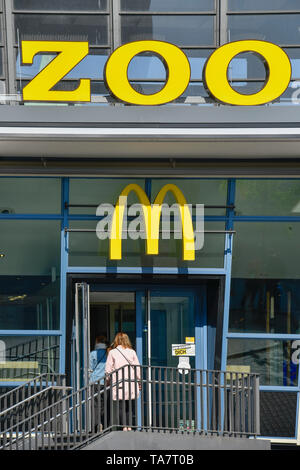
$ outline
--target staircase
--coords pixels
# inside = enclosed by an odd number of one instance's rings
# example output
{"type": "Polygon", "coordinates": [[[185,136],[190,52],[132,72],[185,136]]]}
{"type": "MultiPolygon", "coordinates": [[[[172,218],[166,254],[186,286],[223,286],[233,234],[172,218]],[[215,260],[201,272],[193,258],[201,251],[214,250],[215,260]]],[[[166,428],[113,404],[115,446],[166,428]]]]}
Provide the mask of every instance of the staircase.
{"type": "Polygon", "coordinates": [[[263,442],[253,438],[259,436],[259,380],[257,374],[199,370],[195,369],[185,370],[163,367],[131,366],[126,365],[97,382],[77,390],[66,387],[63,376],[51,377],[50,381],[43,377],[26,384],[13,392],[20,397],[26,392],[26,397],[13,404],[9,394],[0,398],[0,403],[10,403],[0,414],[0,450],[33,450],[118,449],[130,449],[133,444],[135,449],[169,448],[184,449],[202,448],[200,446],[231,447],[238,448],[243,445],[258,448],[264,446],[263,442]],[[133,432],[118,432],[129,426],[133,432]]]}

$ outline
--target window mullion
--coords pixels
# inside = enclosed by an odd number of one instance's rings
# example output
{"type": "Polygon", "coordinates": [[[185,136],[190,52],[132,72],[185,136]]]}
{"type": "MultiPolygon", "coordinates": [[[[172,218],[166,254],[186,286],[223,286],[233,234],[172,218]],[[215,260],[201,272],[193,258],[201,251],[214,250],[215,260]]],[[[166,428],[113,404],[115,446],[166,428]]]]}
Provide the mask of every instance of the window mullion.
{"type": "Polygon", "coordinates": [[[219,19],[218,23],[219,27],[219,37],[216,39],[218,40],[217,45],[220,46],[226,44],[228,41],[227,28],[227,20],[228,4],[228,0],[218,0],[218,15],[219,19]]]}
{"type": "Polygon", "coordinates": [[[111,23],[112,31],[111,38],[112,36],[112,41],[111,48],[112,46],[112,51],[119,47],[121,44],[121,17],[120,13],[121,7],[121,3],[120,5],[121,0],[110,0],[111,18],[111,23]]]}
{"type": "MultiPolygon", "coordinates": [[[[7,56],[9,59],[7,62],[7,87],[6,87],[8,95],[14,95],[16,92],[16,66],[14,58],[15,57],[14,46],[14,28],[13,21],[12,4],[12,0],[3,0],[4,39],[3,39],[6,44],[6,48],[7,56]]],[[[11,104],[15,104],[12,100],[11,104]]]]}

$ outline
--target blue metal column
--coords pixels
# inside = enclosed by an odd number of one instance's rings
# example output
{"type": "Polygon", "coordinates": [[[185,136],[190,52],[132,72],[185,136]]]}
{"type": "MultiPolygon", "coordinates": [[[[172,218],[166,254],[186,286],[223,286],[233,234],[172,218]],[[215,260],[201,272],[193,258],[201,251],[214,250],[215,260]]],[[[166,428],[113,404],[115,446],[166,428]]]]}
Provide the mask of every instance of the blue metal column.
{"type": "MultiPolygon", "coordinates": [[[[200,374],[203,374],[198,370],[205,370],[207,367],[207,321],[206,298],[206,291],[205,286],[202,285],[194,299],[195,305],[195,343],[196,355],[195,368],[199,371],[197,371],[196,383],[200,383],[200,374]]],[[[204,389],[203,394],[203,404],[202,408],[204,412],[203,423],[201,417],[201,394],[200,387],[198,387],[197,392],[197,430],[207,430],[207,390],[204,389]]],[[[201,380],[205,380],[204,374],[201,380]]]]}
{"type": "MultiPolygon", "coordinates": [[[[142,302],[144,294],[143,291],[136,290],[136,295],[136,347],[136,351],[140,364],[143,364],[143,309],[142,302]]],[[[137,425],[139,429],[142,423],[141,420],[141,397],[139,397],[137,409],[138,414],[137,415],[137,425]]]]}
{"type": "MultiPolygon", "coordinates": [[[[227,350],[227,342],[228,326],[229,318],[230,298],[231,278],[232,260],[233,238],[234,234],[226,234],[225,245],[225,255],[224,259],[225,277],[224,309],[223,322],[222,353],[221,366],[221,370],[226,370],[227,350]]],[[[228,182],[227,205],[233,206],[235,201],[235,180],[231,179],[228,182]]],[[[234,216],[234,210],[233,208],[227,209],[226,230],[233,230],[234,226],[233,218],[234,216]]]]}
{"type": "MultiPolygon", "coordinates": [[[[228,342],[227,338],[228,330],[230,303],[231,277],[232,262],[233,234],[226,234],[225,243],[225,254],[224,258],[225,278],[224,307],[223,320],[222,347],[221,370],[226,371],[227,355],[227,346],[228,342]]],[[[227,203],[228,206],[234,206],[235,200],[235,180],[230,179],[228,182],[227,203]]],[[[221,411],[222,421],[219,425],[220,430],[224,430],[224,413],[225,409],[224,400],[224,393],[227,393],[225,388],[226,382],[226,373],[221,379],[220,387],[221,386],[223,390],[221,401],[221,411]]],[[[233,207],[226,210],[226,223],[225,230],[233,230],[234,226],[234,210],[233,207]]]]}
{"type": "Polygon", "coordinates": [[[65,227],[68,227],[68,219],[69,185],[69,178],[62,178],[62,207],[61,209],[63,217],[61,224],[61,267],[60,290],[60,327],[62,334],[61,338],[60,351],[60,372],[63,373],[65,372],[65,361],[66,339],[66,294],[67,272],[68,263],[67,242],[67,233],[65,233],[65,227]]]}

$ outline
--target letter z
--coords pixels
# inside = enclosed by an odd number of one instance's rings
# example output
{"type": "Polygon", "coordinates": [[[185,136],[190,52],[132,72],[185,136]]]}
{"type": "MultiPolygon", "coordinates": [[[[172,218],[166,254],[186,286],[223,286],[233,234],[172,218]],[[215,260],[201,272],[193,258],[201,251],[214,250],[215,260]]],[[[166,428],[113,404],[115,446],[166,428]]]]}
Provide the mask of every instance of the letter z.
{"type": "Polygon", "coordinates": [[[23,101],[44,101],[67,102],[90,102],[91,96],[90,79],[81,79],[78,88],[73,91],[55,91],[51,89],[63,78],[83,59],[89,54],[89,46],[88,42],[43,41],[22,41],[22,65],[32,65],[34,57],[37,53],[59,53],[56,57],[32,79],[29,84],[24,87],[23,92],[23,101]]]}

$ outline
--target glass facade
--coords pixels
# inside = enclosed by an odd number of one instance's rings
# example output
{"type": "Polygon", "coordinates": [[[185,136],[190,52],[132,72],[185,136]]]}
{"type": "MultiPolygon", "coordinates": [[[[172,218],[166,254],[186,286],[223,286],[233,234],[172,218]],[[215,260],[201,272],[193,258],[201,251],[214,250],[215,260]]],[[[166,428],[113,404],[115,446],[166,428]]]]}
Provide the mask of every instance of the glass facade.
{"type": "Polygon", "coordinates": [[[59,336],[48,336],[0,336],[1,340],[5,345],[6,361],[0,363],[0,382],[9,383],[27,381],[41,374],[48,373],[55,373],[59,372],[60,342],[59,336]]]}

